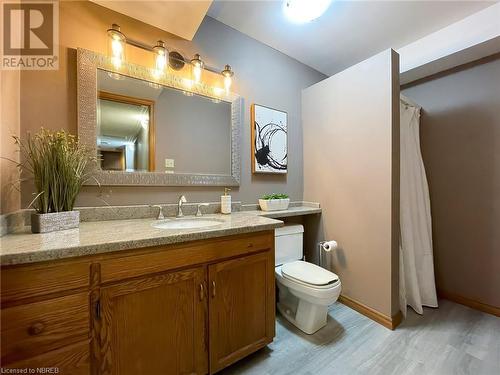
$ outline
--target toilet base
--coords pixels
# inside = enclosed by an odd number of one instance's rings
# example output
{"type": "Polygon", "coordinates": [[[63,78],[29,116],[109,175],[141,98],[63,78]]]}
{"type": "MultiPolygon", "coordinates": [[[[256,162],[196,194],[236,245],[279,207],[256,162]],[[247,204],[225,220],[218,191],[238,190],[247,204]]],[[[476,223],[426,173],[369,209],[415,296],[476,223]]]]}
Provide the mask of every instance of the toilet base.
{"type": "Polygon", "coordinates": [[[324,327],[327,323],[328,306],[314,304],[298,298],[294,295],[284,286],[279,286],[279,301],[277,304],[277,308],[284,317],[299,329],[307,334],[312,334],[324,327]]]}

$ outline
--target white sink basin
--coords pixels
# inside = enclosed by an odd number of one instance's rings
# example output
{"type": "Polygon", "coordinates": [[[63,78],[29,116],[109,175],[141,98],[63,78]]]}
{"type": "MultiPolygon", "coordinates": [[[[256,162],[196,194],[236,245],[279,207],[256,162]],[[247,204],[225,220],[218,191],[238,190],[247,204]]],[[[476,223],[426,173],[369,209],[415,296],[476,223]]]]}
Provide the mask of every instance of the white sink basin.
{"type": "Polygon", "coordinates": [[[154,227],[160,229],[194,229],[210,227],[221,225],[224,221],[219,219],[207,218],[180,218],[176,219],[169,219],[156,222],[151,225],[154,227]]]}

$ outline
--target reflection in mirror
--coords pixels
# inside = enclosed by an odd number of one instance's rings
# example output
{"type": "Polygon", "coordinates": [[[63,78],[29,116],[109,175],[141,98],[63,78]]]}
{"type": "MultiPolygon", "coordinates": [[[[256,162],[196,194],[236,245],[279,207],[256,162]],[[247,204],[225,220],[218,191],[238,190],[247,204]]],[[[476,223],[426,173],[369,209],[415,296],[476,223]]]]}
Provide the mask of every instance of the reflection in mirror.
{"type": "Polygon", "coordinates": [[[97,78],[98,101],[97,114],[97,147],[101,160],[102,170],[141,171],[154,171],[166,173],[177,173],[231,175],[231,103],[186,92],[172,88],[98,69],[97,78]]]}
{"type": "Polygon", "coordinates": [[[144,171],[154,171],[154,126],[153,121],[154,101],[137,98],[100,91],[98,103],[98,125],[97,148],[103,170],[144,171]]]}

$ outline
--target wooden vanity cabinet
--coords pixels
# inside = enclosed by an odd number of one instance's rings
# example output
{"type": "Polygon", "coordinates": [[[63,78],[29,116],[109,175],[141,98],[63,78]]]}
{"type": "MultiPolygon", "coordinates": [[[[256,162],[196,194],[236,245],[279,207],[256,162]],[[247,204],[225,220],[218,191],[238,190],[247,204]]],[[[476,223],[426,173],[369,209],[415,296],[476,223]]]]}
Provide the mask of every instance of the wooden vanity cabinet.
{"type": "Polygon", "coordinates": [[[272,342],[274,335],[275,314],[274,299],[274,231],[254,233],[159,247],[97,255],[75,260],[56,261],[23,266],[2,267],[2,308],[1,313],[2,367],[59,367],[59,374],[119,375],[136,374],[199,374],[214,373],[272,342]]]}
{"type": "Polygon", "coordinates": [[[275,333],[274,290],[274,259],[266,252],[256,254],[217,263],[209,266],[209,286],[210,290],[209,307],[209,316],[210,328],[209,332],[210,346],[210,371],[213,373],[229,365],[272,342],[275,333]]]}
{"type": "Polygon", "coordinates": [[[102,359],[100,374],[132,375],[141,374],[205,374],[208,369],[208,346],[206,341],[207,307],[205,288],[205,269],[200,267],[179,271],[159,274],[126,281],[102,288],[100,300],[101,315],[100,342],[102,359]]]}
{"type": "Polygon", "coordinates": [[[88,292],[89,278],[88,261],[74,260],[42,263],[18,266],[2,267],[0,272],[1,280],[1,323],[0,327],[1,337],[1,367],[18,369],[58,368],[60,374],[88,375],[90,371],[90,332],[89,328],[90,320],[88,292]]]}

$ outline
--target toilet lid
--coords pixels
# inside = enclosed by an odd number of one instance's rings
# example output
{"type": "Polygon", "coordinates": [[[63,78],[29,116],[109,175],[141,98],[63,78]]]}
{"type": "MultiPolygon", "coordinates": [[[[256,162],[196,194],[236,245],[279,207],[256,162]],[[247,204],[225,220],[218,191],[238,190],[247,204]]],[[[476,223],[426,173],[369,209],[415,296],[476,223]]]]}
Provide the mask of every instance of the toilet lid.
{"type": "Polygon", "coordinates": [[[339,280],[339,277],[335,274],[319,266],[303,261],[295,261],[289,263],[283,264],[281,271],[283,276],[289,279],[315,286],[322,286],[332,284],[339,280]]]}

